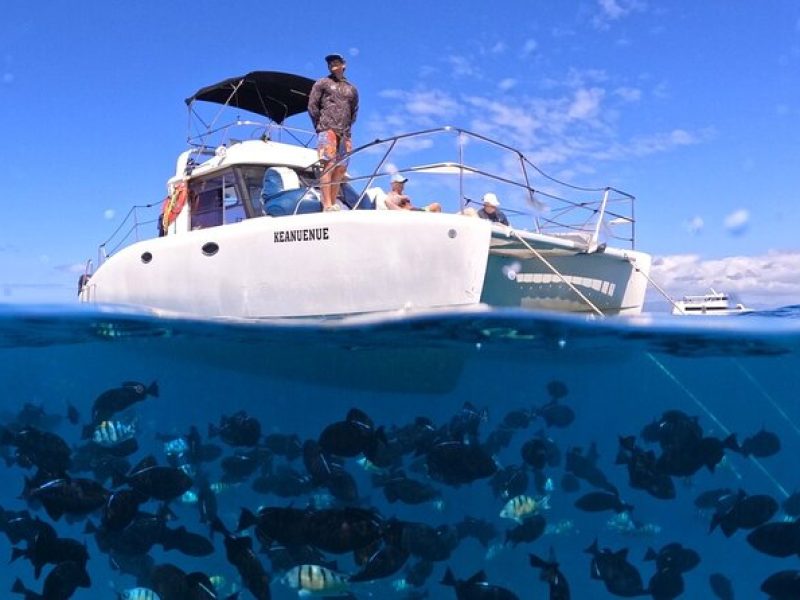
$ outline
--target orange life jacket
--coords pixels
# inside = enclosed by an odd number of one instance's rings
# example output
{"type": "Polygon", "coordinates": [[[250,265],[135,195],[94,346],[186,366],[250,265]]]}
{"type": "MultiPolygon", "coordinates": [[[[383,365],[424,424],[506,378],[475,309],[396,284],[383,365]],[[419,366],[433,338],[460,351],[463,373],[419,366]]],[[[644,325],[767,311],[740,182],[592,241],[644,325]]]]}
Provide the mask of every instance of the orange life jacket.
{"type": "Polygon", "coordinates": [[[162,206],[162,230],[166,233],[167,227],[175,221],[185,205],[188,197],[188,188],[186,182],[178,182],[175,186],[171,195],[166,197],[162,206]]]}

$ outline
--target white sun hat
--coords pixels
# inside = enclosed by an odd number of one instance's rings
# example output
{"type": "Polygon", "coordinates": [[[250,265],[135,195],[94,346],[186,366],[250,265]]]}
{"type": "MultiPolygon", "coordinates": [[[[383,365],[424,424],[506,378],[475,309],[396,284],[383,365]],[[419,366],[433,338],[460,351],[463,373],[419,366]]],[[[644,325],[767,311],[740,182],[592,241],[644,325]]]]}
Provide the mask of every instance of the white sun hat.
{"type": "Polygon", "coordinates": [[[497,197],[494,193],[489,192],[483,195],[482,200],[483,204],[489,205],[495,207],[499,207],[500,203],[497,197]]]}

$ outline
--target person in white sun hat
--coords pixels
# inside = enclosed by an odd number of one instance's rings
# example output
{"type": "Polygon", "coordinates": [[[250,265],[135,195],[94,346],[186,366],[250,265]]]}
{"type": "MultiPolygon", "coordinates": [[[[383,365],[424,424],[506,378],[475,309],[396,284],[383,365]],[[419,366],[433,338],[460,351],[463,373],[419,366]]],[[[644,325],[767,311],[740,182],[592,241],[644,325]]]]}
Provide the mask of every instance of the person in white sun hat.
{"type": "Polygon", "coordinates": [[[496,195],[492,192],[488,192],[482,196],[483,207],[478,212],[478,217],[508,226],[509,224],[508,220],[504,213],[499,208],[500,203],[496,195]]]}

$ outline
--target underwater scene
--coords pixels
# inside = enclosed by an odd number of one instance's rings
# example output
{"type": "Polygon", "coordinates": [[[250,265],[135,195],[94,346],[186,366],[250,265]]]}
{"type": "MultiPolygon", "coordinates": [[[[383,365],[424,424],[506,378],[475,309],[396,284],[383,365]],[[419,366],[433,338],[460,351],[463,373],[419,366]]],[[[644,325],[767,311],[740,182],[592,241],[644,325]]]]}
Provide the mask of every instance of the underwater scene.
{"type": "Polygon", "coordinates": [[[665,315],[599,319],[515,310],[471,310],[324,321],[206,322],[114,310],[29,306],[0,308],[0,469],[0,552],[10,560],[0,572],[1,598],[165,600],[334,598],[441,599],[607,598],[800,599],[800,402],[800,306],[733,317],[672,317],[665,315]]]}

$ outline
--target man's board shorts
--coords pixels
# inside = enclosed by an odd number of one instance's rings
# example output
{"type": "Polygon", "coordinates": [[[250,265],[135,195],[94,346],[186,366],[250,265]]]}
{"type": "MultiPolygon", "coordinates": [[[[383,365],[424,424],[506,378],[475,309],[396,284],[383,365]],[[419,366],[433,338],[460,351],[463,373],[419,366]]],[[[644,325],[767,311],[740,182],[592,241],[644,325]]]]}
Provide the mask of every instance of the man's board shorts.
{"type": "MultiPolygon", "coordinates": [[[[318,133],[318,151],[319,159],[324,162],[328,162],[334,160],[338,162],[347,154],[352,150],[352,142],[349,135],[338,133],[333,130],[326,130],[318,133]]],[[[347,162],[340,162],[340,166],[346,166],[347,162]]]]}

